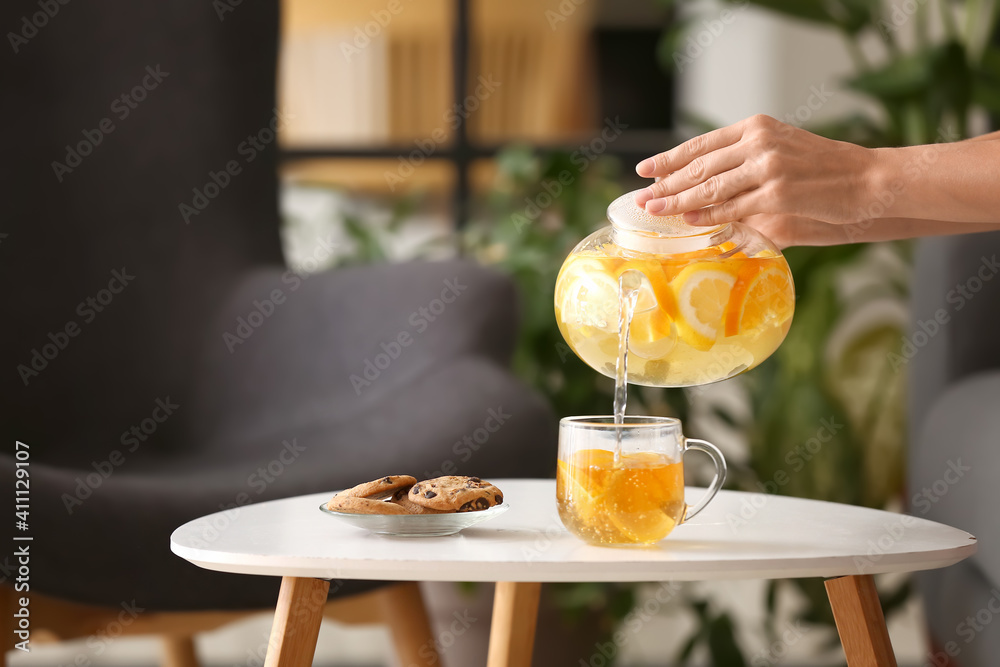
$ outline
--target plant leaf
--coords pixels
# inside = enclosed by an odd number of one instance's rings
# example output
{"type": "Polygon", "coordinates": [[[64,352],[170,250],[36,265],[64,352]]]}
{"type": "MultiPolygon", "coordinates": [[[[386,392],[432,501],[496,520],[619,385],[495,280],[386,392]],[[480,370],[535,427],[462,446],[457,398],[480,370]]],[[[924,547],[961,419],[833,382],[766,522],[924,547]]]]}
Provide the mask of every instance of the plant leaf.
{"type": "Polygon", "coordinates": [[[886,618],[903,607],[910,598],[913,592],[912,587],[912,579],[907,576],[896,589],[884,596],[880,596],[883,613],[886,618]]]}
{"type": "Polygon", "coordinates": [[[792,17],[811,22],[837,26],[837,22],[826,9],[826,3],[822,0],[750,0],[752,4],[792,17]]]}
{"type": "Polygon", "coordinates": [[[778,580],[770,580],[768,583],[766,598],[766,605],[765,605],[767,612],[772,616],[776,610],[776,604],[778,580]]]}
{"type": "Polygon", "coordinates": [[[1000,48],[991,45],[986,48],[979,64],[975,69],[974,75],[972,97],[973,101],[994,113],[1000,113],[1000,48]]]}
{"type": "Polygon", "coordinates": [[[705,635],[705,627],[703,624],[699,629],[692,633],[689,638],[683,646],[676,659],[677,663],[682,667],[687,664],[697,646],[703,639],[705,635]]]}
{"type": "Polygon", "coordinates": [[[882,67],[865,71],[848,80],[846,84],[853,89],[881,99],[897,100],[901,98],[916,96],[931,85],[935,54],[933,48],[923,51],[902,55],[890,60],[882,67]]]}
{"type": "Polygon", "coordinates": [[[733,623],[728,613],[722,613],[710,622],[708,643],[713,665],[717,667],[745,667],[746,663],[741,650],[736,640],[733,623]]]}

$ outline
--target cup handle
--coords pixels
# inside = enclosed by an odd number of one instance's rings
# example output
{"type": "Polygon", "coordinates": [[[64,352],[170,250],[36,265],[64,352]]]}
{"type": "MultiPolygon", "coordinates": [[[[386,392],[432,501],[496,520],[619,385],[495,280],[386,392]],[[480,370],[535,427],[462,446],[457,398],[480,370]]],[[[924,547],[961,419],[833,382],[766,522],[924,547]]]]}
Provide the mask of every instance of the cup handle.
{"type": "Polygon", "coordinates": [[[714,444],[699,439],[685,438],[684,452],[691,450],[702,451],[711,457],[715,466],[715,475],[707,491],[693,508],[687,508],[682,523],[686,522],[695,516],[707,506],[724,484],[727,474],[727,465],[721,452],[714,444]]]}

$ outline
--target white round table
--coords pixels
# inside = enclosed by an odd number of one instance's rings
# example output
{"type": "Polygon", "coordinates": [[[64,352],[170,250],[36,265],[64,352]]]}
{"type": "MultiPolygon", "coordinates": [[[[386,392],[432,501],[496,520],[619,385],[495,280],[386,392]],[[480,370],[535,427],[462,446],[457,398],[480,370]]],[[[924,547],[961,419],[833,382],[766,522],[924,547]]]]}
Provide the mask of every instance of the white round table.
{"type": "MultiPolygon", "coordinates": [[[[204,516],[179,527],[170,538],[173,552],[199,566],[224,572],[280,576],[283,580],[266,664],[287,667],[310,664],[321,617],[303,613],[301,607],[321,589],[323,600],[331,579],[368,579],[394,581],[470,581],[497,582],[488,667],[529,665],[541,581],[646,581],[824,577],[849,665],[896,665],[871,574],[942,568],[975,554],[977,539],[964,531],[918,518],[845,505],[770,495],[722,491],[701,514],[652,548],[610,548],[589,546],[568,533],[558,519],[553,480],[496,480],[510,506],[509,512],[450,537],[405,538],[374,535],[320,512],[319,507],[333,492],[266,502],[204,516]]],[[[695,501],[704,490],[688,488],[688,502],[695,501]]]]}

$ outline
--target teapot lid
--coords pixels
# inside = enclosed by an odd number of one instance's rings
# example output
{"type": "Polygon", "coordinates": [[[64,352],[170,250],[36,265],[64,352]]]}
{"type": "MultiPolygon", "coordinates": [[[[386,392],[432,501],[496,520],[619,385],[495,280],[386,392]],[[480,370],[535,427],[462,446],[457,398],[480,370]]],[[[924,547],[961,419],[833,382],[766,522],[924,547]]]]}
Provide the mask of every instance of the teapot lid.
{"type": "Polygon", "coordinates": [[[693,226],[685,222],[681,215],[656,215],[649,213],[643,208],[636,205],[634,199],[638,190],[623,195],[614,200],[607,209],[607,217],[614,227],[625,232],[638,232],[663,237],[687,237],[715,233],[722,225],[708,227],[702,226],[693,226]]]}
{"type": "Polygon", "coordinates": [[[620,245],[634,250],[646,252],[680,252],[707,247],[710,243],[709,239],[718,232],[727,227],[728,223],[712,226],[693,226],[685,222],[681,215],[660,216],[651,214],[635,204],[634,198],[637,190],[620,196],[611,203],[607,210],[607,216],[614,229],[616,242],[620,245]]]}

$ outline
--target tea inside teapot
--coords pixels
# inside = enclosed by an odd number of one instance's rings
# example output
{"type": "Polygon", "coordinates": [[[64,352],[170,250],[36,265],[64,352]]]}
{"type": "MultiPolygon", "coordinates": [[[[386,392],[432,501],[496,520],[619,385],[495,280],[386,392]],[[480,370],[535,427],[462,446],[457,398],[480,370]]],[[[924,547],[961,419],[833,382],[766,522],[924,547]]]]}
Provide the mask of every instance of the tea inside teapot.
{"type": "Polygon", "coordinates": [[[619,358],[619,332],[627,332],[628,382],[650,386],[671,387],[699,385],[729,378],[756,366],[773,353],[787,334],[794,310],[794,288],[789,266],[777,247],[756,230],[736,222],[709,228],[692,227],[677,216],[654,216],[635,205],[632,192],[616,199],[607,210],[610,224],[587,237],[566,257],[555,286],[555,313],[561,333],[574,352],[594,369],[614,379],[619,358]],[[631,322],[621,318],[630,310],[631,322]]]}

